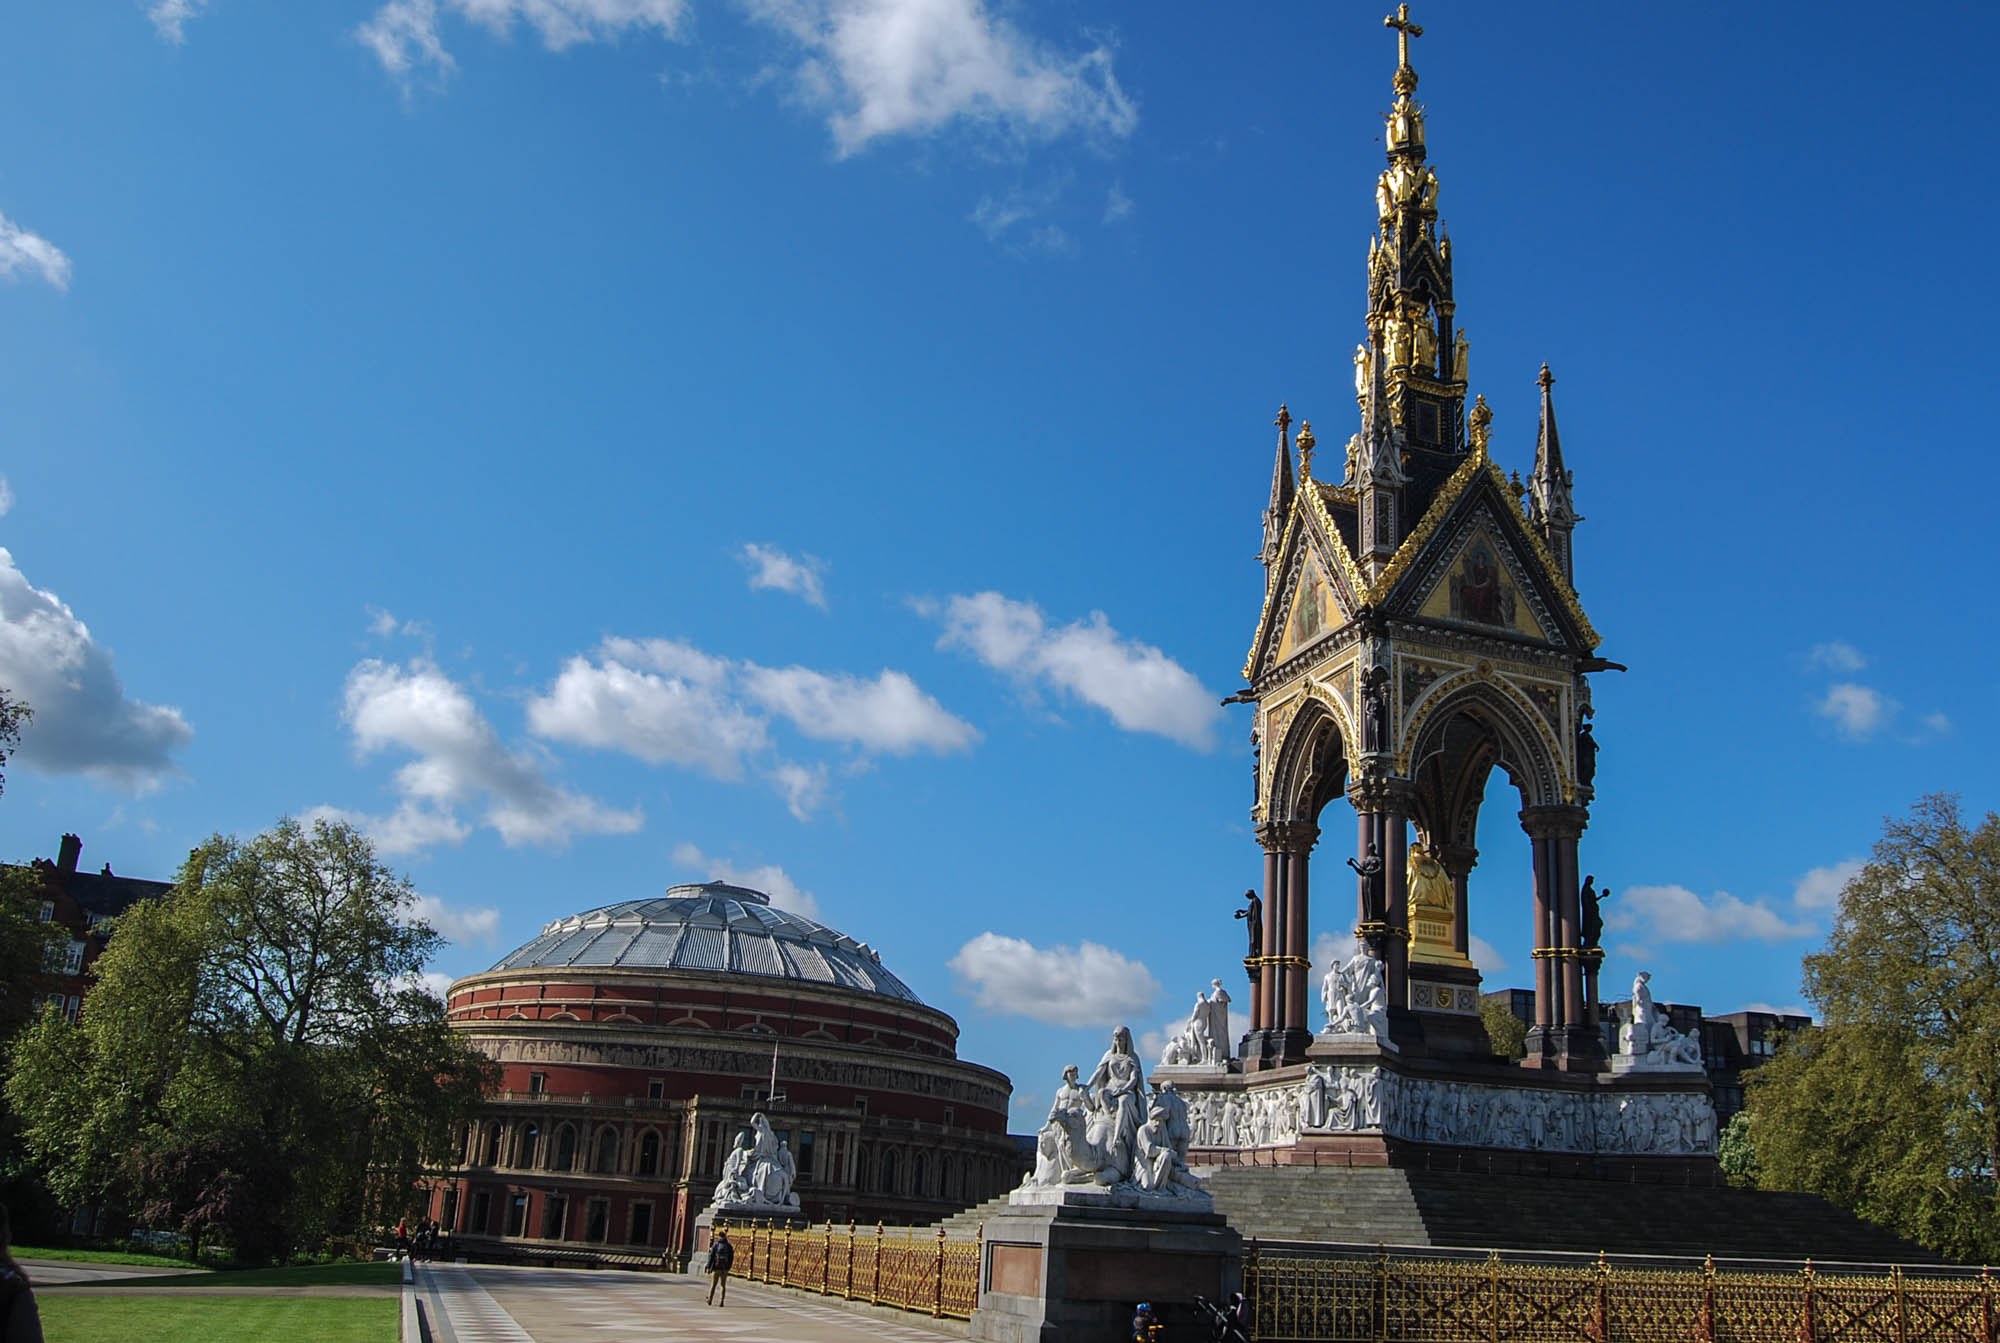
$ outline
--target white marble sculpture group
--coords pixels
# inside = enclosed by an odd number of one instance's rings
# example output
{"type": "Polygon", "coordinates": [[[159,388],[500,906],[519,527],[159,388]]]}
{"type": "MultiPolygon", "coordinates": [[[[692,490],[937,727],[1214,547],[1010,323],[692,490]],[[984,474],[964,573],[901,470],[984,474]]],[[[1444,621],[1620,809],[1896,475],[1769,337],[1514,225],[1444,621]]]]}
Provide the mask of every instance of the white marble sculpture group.
{"type": "Polygon", "coordinates": [[[1632,988],[1631,1021],[1620,1027],[1618,1057],[1614,1059],[1614,1071],[1699,1071],[1703,1068],[1699,1036],[1674,1030],[1660,1014],[1649,989],[1650,972],[1642,971],[1635,978],[1632,988]]]}
{"type": "Polygon", "coordinates": [[[1322,1004],[1327,1016],[1326,1032],[1335,1035],[1373,1035],[1378,1043],[1387,1043],[1389,1038],[1387,992],[1383,963],[1358,949],[1345,966],[1336,962],[1323,979],[1321,992],[1322,1004]]]}
{"type": "Polygon", "coordinates": [[[1046,1122],[1038,1135],[1036,1167],[1010,1197],[1013,1203],[1057,1203],[1080,1197],[1132,1207],[1165,1201],[1197,1201],[1205,1207],[1209,1196],[1187,1170],[1186,1156],[1191,1136],[1187,1105],[1172,1082],[1150,1093],[1128,1028],[1120,1026],[1090,1079],[1080,1084],[1076,1065],[1066,1067],[1046,1122]]]}
{"type": "Polygon", "coordinates": [[[751,1127],[741,1131],[726,1161],[709,1205],[712,1210],[737,1210],[768,1212],[800,1209],[800,1200],[792,1187],[797,1175],[796,1165],[787,1143],[777,1138],[763,1113],[752,1116],[751,1127]]]}
{"type": "Polygon", "coordinates": [[[1167,1041],[1160,1059],[1160,1066],[1169,1068],[1188,1067],[1224,1068],[1231,1057],[1229,1011],[1230,998],[1219,979],[1211,979],[1211,992],[1205,996],[1198,993],[1189,1017],[1180,1032],[1167,1041]]]}

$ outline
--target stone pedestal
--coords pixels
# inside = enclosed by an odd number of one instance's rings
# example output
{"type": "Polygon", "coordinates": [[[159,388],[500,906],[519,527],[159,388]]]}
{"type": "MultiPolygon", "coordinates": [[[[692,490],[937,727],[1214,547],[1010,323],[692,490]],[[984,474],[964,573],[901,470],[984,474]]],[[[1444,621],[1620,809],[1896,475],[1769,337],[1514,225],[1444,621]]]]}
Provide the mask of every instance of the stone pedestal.
{"type": "Polygon", "coordinates": [[[990,1343],[1082,1343],[1128,1337],[1135,1304],[1149,1301],[1171,1337],[1197,1336],[1195,1295],[1222,1303],[1242,1287],[1243,1240],[1217,1213],[1165,1206],[1119,1207],[1085,1193],[1054,1203],[1013,1205],[985,1222],[979,1301],[971,1321],[970,1337],[990,1343]]]}
{"type": "Polygon", "coordinates": [[[756,1224],[796,1230],[810,1225],[801,1211],[774,1207],[760,1208],[734,1207],[719,1209],[711,1207],[698,1214],[694,1223],[694,1241],[688,1271],[698,1277],[708,1272],[708,1252],[715,1227],[720,1226],[728,1230],[732,1240],[737,1242],[739,1255],[744,1254],[749,1228],[756,1224]]]}

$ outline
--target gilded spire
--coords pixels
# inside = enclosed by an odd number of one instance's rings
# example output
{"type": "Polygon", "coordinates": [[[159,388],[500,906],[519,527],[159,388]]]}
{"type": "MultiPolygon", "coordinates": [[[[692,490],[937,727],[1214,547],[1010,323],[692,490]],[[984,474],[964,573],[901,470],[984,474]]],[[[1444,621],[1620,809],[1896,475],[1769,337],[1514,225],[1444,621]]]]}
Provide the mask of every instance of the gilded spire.
{"type": "Polygon", "coordinates": [[[1398,95],[1406,97],[1415,91],[1419,80],[1410,61],[1409,40],[1423,34],[1423,28],[1411,21],[1409,4],[1399,4],[1397,15],[1384,17],[1384,26],[1398,31],[1399,64],[1393,79],[1393,86],[1398,95]]]}

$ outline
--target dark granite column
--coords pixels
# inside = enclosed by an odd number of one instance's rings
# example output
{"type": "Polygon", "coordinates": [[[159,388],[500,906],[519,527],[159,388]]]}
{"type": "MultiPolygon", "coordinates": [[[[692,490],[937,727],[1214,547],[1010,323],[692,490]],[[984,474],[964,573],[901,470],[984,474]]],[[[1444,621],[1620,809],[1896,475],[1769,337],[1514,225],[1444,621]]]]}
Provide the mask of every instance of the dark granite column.
{"type": "Polygon", "coordinates": [[[1385,844],[1384,861],[1385,920],[1390,926],[1386,981],[1389,1002],[1392,1008],[1407,1008],[1409,1000],[1408,983],[1409,924],[1407,879],[1408,875],[1408,824],[1406,811],[1400,809],[1382,814],[1385,844]]]}
{"type": "Polygon", "coordinates": [[[1455,949],[1462,955],[1469,955],[1469,873],[1477,865],[1478,851],[1470,846],[1447,845],[1442,848],[1438,856],[1453,880],[1455,896],[1454,909],[1455,926],[1454,937],[1455,949]]]}
{"type": "MultiPolygon", "coordinates": [[[[1287,883],[1286,944],[1284,1027],[1290,1032],[1301,1032],[1307,1039],[1298,1045],[1300,1055],[1311,1034],[1308,1006],[1311,969],[1309,954],[1309,876],[1311,851],[1318,837],[1317,828],[1301,825],[1294,828],[1287,883]]],[[[1287,1056],[1293,1053],[1288,1041],[1287,1056]]]]}
{"type": "Polygon", "coordinates": [[[1602,1067],[1602,1047],[1587,1015],[1584,979],[1585,959],[1581,945],[1578,840],[1589,819],[1586,809],[1573,806],[1545,806],[1522,810],[1520,821],[1536,847],[1537,893],[1537,1024],[1530,1030],[1529,1062],[1572,1071],[1596,1071],[1602,1067]]]}
{"type": "Polygon", "coordinates": [[[1265,932],[1281,907],[1279,897],[1282,880],[1282,858],[1267,844],[1264,850],[1263,911],[1257,941],[1250,949],[1250,956],[1254,963],[1249,970],[1252,985],[1251,1004],[1251,1032],[1260,1032],[1269,1028],[1271,1018],[1266,992],[1271,979],[1268,965],[1261,959],[1268,953],[1265,932]]]}

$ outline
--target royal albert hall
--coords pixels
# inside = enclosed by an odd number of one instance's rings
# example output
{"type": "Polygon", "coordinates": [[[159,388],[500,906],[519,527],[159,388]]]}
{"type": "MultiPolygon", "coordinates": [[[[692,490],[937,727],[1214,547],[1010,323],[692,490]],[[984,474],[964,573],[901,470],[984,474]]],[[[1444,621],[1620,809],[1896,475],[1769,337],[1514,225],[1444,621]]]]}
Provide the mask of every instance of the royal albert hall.
{"type": "Polygon", "coordinates": [[[1006,1075],[957,1058],[955,1020],[919,1000],[868,945],[808,918],[773,907],[765,893],[715,882],[672,887],[664,897],[624,902],[557,920],[490,970],[458,980],[447,992],[448,1019],[501,1067],[501,1083],[460,1138],[457,1168],[435,1172],[428,1214],[452,1231],[457,1253],[483,1258],[684,1261],[734,1138],[760,1110],[793,1151],[803,1214],[816,1221],[925,1225],[1018,1184],[1028,1162],[1005,1129],[1011,1088],[1006,1075]]]}

